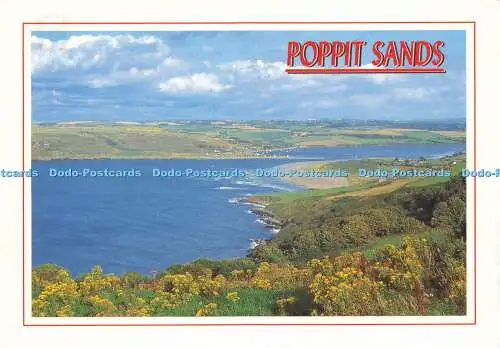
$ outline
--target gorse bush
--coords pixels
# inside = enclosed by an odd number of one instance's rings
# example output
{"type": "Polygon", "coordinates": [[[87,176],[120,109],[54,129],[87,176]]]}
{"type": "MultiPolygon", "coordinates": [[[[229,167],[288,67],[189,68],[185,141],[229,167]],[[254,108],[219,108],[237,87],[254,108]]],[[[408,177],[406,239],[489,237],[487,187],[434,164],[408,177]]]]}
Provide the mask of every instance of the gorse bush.
{"type": "Polygon", "coordinates": [[[381,315],[384,311],[381,290],[383,283],[370,280],[363,272],[352,267],[348,267],[329,276],[320,273],[315,275],[310,287],[313,303],[317,306],[311,314],[318,315],[381,315]]]}
{"type": "Polygon", "coordinates": [[[422,315],[426,313],[430,297],[439,296],[444,300],[454,302],[463,314],[465,307],[465,265],[459,261],[445,254],[448,264],[442,263],[440,250],[437,244],[424,238],[418,239],[406,237],[401,247],[387,245],[377,250],[375,260],[367,261],[361,253],[349,253],[333,259],[312,260],[309,264],[313,272],[314,277],[310,287],[313,300],[317,307],[314,313],[321,315],[374,315],[405,314],[422,315]]]}
{"type": "Polygon", "coordinates": [[[243,289],[256,289],[250,296],[258,295],[260,290],[269,292],[276,296],[272,312],[277,315],[425,315],[434,297],[453,305],[459,315],[465,311],[465,263],[446,251],[437,243],[428,239],[406,237],[400,247],[386,245],[376,250],[374,259],[369,260],[360,252],[347,252],[335,257],[325,257],[310,260],[303,266],[262,262],[254,270],[233,269],[227,278],[220,274],[216,275],[209,267],[195,276],[189,273],[173,274],[163,274],[154,278],[131,277],[127,272],[120,277],[110,274],[103,274],[99,266],[76,280],[65,270],[57,266],[45,265],[33,269],[33,316],[154,316],[169,315],[180,308],[193,308],[190,314],[199,316],[218,315],[219,304],[223,303],[226,309],[225,315],[237,314],[240,303],[252,303],[252,298],[245,297],[243,289]]]}
{"type": "Polygon", "coordinates": [[[213,275],[223,275],[224,277],[228,277],[232,270],[238,269],[243,270],[249,270],[254,271],[258,265],[249,258],[237,258],[235,259],[216,260],[204,259],[199,259],[187,264],[176,264],[171,266],[159,274],[159,276],[166,274],[170,274],[189,273],[193,275],[203,275],[206,270],[210,269],[213,275]]]}

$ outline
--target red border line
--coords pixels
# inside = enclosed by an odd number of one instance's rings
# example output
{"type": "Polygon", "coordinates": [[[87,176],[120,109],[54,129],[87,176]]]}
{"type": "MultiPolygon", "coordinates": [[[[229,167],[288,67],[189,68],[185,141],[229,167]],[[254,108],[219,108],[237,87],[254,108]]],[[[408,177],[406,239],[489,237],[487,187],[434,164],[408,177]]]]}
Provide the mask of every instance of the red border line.
{"type": "MultiPolygon", "coordinates": [[[[476,63],[476,24],[474,21],[473,26],[473,35],[474,41],[473,45],[474,49],[474,53],[473,80],[474,80],[473,84],[474,88],[473,97],[473,102],[474,126],[473,131],[474,147],[473,151],[474,155],[474,170],[476,170],[477,151],[476,146],[476,121],[477,123],[476,114],[477,106],[476,99],[476,95],[477,85],[476,80],[477,76],[476,63]]],[[[476,264],[477,258],[476,239],[477,235],[476,212],[476,193],[477,189],[476,182],[477,177],[474,177],[474,238],[473,236],[474,242],[474,324],[478,323],[477,322],[477,292],[476,294],[477,286],[477,269],[476,264]]]]}
{"type": "Polygon", "coordinates": [[[306,25],[317,24],[345,24],[349,25],[368,24],[366,25],[375,24],[455,24],[474,24],[476,21],[417,21],[413,22],[403,21],[396,21],[392,22],[382,21],[375,21],[371,22],[365,21],[344,22],[340,21],[306,21],[302,22],[290,21],[243,21],[239,22],[225,21],[200,21],[188,22],[182,21],[160,22],[129,22],[125,21],[105,22],[88,22],[84,21],[78,22],[51,22],[49,21],[45,22],[25,22],[22,24],[31,25],[108,25],[187,25],[199,25],[226,24],[231,25],[264,24],[277,24],[281,25],[292,24],[306,25]]]}
{"type": "MultiPolygon", "coordinates": [[[[94,327],[137,326],[163,327],[168,326],[190,327],[235,326],[468,326],[477,324],[477,296],[476,292],[477,284],[477,271],[476,262],[477,258],[476,245],[476,178],[474,178],[474,193],[473,197],[474,203],[474,238],[474,316],[474,321],[470,323],[451,323],[447,322],[437,323],[322,323],[315,324],[283,323],[226,323],[216,324],[212,323],[202,324],[195,323],[191,324],[184,323],[174,324],[118,324],[26,324],[25,305],[25,228],[25,181],[23,176],[22,181],[22,219],[22,253],[23,277],[22,281],[23,291],[23,315],[23,326],[30,327],[77,327],[90,326],[94,327]]],[[[410,22],[406,21],[386,22],[382,21],[368,22],[364,21],[352,22],[278,22],[259,22],[255,21],[241,22],[178,22],[172,22],[23,22],[22,25],[22,100],[22,167],[24,172],[25,150],[25,75],[25,54],[24,43],[25,25],[173,25],[177,24],[188,25],[200,25],[223,24],[231,25],[260,24],[275,24],[280,25],[289,24],[300,25],[323,24],[346,24],[350,25],[369,24],[389,24],[393,25],[408,24],[473,24],[474,50],[474,93],[473,97],[474,103],[473,121],[474,167],[476,170],[476,156],[477,152],[476,145],[476,56],[476,21],[422,21],[410,22]]],[[[367,69],[363,69],[365,73],[367,69]]]]}
{"type": "Polygon", "coordinates": [[[289,68],[284,71],[290,74],[337,74],[368,73],[445,73],[447,69],[441,68],[289,68]]]}
{"type": "MultiPolygon", "coordinates": [[[[21,147],[22,155],[21,153],[22,165],[21,167],[24,173],[25,167],[25,102],[25,38],[25,27],[23,22],[22,31],[22,143],[21,147]]],[[[23,269],[22,272],[23,278],[22,282],[23,288],[23,301],[22,305],[23,309],[23,325],[26,325],[25,320],[25,185],[24,174],[22,177],[22,195],[23,193],[22,202],[22,241],[23,245],[22,252],[22,265],[23,269]]]]}
{"type": "Polygon", "coordinates": [[[153,323],[149,324],[28,324],[24,326],[43,327],[55,327],[59,326],[80,327],[86,326],[87,327],[109,327],[126,326],[147,327],[151,326],[156,327],[172,326],[173,327],[183,327],[204,326],[208,327],[231,326],[467,326],[476,325],[473,323],[337,323],[333,324],[325,323],[320,323],[316,324],[306,323],[302,324],[298,323],[288,323],[284,324],[274,323],[263,324],[259,323],[225,323],[217,324],[213,323],[201,324],[189,324],[185,323],[173,324],[160,324],[153,323]]]}

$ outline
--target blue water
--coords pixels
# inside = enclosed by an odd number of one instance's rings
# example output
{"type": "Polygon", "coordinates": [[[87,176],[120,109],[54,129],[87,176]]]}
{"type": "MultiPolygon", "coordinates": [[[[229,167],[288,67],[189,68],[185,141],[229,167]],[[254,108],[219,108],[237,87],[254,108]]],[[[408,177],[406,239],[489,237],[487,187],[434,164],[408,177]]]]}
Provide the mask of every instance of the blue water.
{"type": "MultiPolygon", "coordinates": [[[[39,171],[39,176],[32,179],[32,228],[33,264],[54,263],[67,267],[74,275],[89,271],[93,265],[101,265],[105,271],[120,274],[127,271],[136,271],[144,274],[163,269],[175,263],[188,262],[201,257],[220,259],[247,255],[250,239],[269,238],[273,235],[262,225],[256,222],[257,217],[248,212],[249,206],[235,203],[234,198],[257,193],[294,190],[299,188],[275,178],[253,177],[256,168],[269,168],[297,160],[289,159],[206,160],[180,160],[78,160],[34,161],[33,168],[39,171]],[[211,178],[187,177],[161,178],[152,176],[153,168],[167,169],[243,169],[249,174],[244,177],[228,178],[211,178]],[[96,170],[139,170],[143,175],[139,177],[50,177],[49,172],[50,168],[61,170],[82,170],[87,167],[96,170]]],[[[305,158],[312,157],[320,159],[342,159],[376,157],[427,157],[449,154],[465,150],[465,144],[413,145],[321,148],[288,151],[287,155],[305,158]]]]}
{"type": "Polygon", "coordinates": [[[276,151],[270,152],[271,154],[292,156],[297,158],[326,159],[349,159],[358,158],[381,157],[396,157],[405,158],[409,157],[413,158],[424,157],[438,157],[451,154],[458,152],[465,152],[465,144],[401,144],[397,145],[385,146],[360,145],[341,147],[335,147],[331,148],[327,147],[303,148],[281,151],[276,151]]]}

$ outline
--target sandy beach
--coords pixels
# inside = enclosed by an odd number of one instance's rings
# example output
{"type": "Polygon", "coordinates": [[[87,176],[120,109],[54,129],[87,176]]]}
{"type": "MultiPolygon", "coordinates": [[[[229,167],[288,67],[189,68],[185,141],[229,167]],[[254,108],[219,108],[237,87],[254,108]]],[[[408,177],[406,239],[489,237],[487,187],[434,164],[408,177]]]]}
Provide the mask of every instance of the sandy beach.
{"type": "MultiPolygon", "coordinates": [[[[324,189],[336,187],[346,186],[348,185],[348,181],[346,177],[335,176],[323,177],[310,177],[302,176],[304,177],[294,176],[285,176],[281,178],[281,179],[291,183],[303,186],[309,189],[324,189]]],[[[291,170],[295,169],[299,171],[311,171],[315,169],[315,167],[328,163],[330,163],[333,161],[310,161],[306,162],[301,162],[291,163],[280,166],[280,170],[291,170]]]]}

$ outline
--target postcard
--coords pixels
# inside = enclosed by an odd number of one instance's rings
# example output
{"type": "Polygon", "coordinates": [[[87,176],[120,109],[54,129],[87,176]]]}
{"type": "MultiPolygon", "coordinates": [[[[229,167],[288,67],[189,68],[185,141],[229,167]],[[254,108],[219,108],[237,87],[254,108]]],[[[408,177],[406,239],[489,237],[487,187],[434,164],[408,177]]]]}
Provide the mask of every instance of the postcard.
{"type": "Polygon", "coordinates": [[[22,41],[22,103],[15,132],[22,159],[17,166],[6,160],[0,174],[7,191],[17,189],[17,232],[18,324],[38,330],[108,329],[170,330],[219,330],[233,328],[242,334],[272,326],[281,330],[362,329],[387,330],[418,328],[422,333],[439,328],[477,330],[481,316],[483,261],[492,245],[478,228],[480,194],[500,180],[500,166],[478,164],[480,141],[488,119],[478,117],[478,35],[475,21],[300,22],[282,21],[46,21],[23,21],[22,41]]]}

